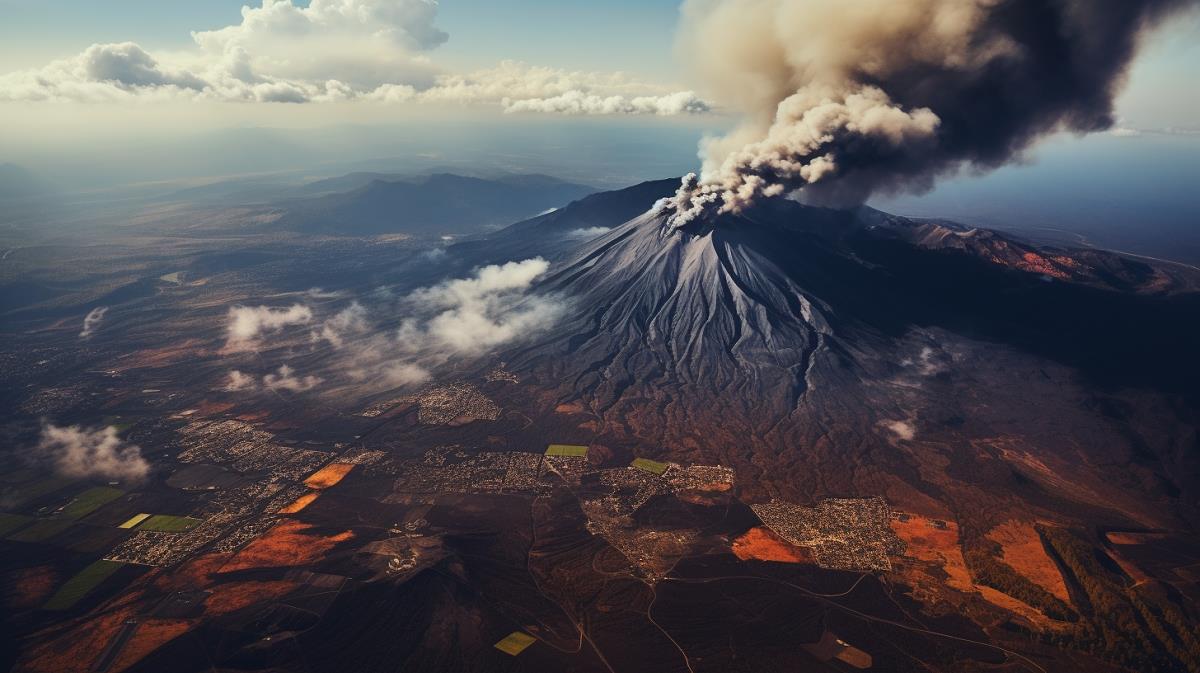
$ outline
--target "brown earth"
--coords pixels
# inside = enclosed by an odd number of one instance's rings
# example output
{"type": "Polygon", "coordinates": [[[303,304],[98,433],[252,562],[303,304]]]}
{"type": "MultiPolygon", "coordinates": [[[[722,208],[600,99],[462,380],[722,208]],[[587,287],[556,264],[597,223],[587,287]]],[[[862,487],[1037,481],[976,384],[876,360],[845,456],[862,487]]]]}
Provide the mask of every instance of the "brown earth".
{"type": "Polygon", "coordinates": [[[13,610],[34,608],[45,602],[53,592],[58,581],[58,575],[51,566],[38,566],[36,567],[19,569],[8,574],[3,583],[7,596],[6,602],[13,610]]]}
{"type": "Polygon", "coordinates": [[[298,583],[280,580],[273,581],[256,581],[234,582],[217,585],[212,589],[212,593],[205,602],[206,615],[224,615],[257,604],[280,599],[299,586],[298,583]]]}
{"type": "Polygon", "coordinates": [[[108,670],[113,671],[121,671],[133,665],[167,643],[189,631],[193,627],[193,623],[185,620],[163,619],[145,619],[139,623],[135,631],[111,665],[108,670]]]}
{"type": "Polygon", "coordinates": [[[317,490],[302,495],[293,502],[279,510],[278,514],[294,514],[300,512],[317,499],[320,494],[317,490]]]}
{"type": "Polygon", "coordinates": [[[758,560],[788,563],[811,563],[813,558],[803,549],[792,545],[783,540],[770,530],[764,527],[756,527],[750,529],[731,543],[731,551],[741,560],[758,560]]]}
{"type": "Polygon", "coordinates": [[[1001,545],[1003,550],[1001,560],[1016,571],[1063,601],[1070,604],[1070,599],[1066,585],[1055,563],[1046,552],[1039,535],[1031,522],[1009,521],[987,532],[987,537],[1001,545]]]}
{"type": "Polygon", "coordinates": [[[319,490],[331,487],[340,482],[355,466],[354,464],[340,463],[332,463],[325,466],[307,478],[304,483],[310,488],[319,490]]]}
{"type": "Polygon", "coordinates": [[[222,568],[222,572],[259,568],[281,567],[303,565],[317,561],[340,543],[353,538],[354,534],[349,530],[333,535],[326,536],[306,534],[313,526],[294,520],[287,520],[278,524],[243,548],[231,561],[222,568]]]}

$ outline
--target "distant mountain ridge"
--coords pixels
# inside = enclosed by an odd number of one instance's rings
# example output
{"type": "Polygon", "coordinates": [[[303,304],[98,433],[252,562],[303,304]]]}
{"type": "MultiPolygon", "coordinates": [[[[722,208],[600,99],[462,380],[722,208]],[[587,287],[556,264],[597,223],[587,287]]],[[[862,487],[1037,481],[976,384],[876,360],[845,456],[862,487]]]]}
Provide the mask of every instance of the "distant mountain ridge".
{"type": "Polygon", "coordinates": [[[358,173],[308,184],[304,189],[318,191],[345,186],[367,179],[367,184],[349,190],[312,198],[291,200],[278,205],[280,216],[272,223],[271,228],[290,231],[350,235],[374,235],[392,233],[419,235],[454,235],[475,234],[564,205],[594,192],[594,188],[542,175],[506,176],[488,179],[441,173],[413,179],[391,180],[368,173],[358,173]]]}

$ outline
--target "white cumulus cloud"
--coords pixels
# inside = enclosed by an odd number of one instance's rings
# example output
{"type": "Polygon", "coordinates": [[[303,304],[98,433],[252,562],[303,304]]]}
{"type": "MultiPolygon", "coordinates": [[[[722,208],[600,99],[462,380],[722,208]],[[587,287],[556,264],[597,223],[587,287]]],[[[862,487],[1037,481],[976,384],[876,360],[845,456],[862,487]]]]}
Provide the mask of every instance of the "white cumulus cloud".
{"type": "Polygon", "coordinates": [[[228,312],[227,336],[226,351],[254,350],[258,347],[257,339],[262,333],[278,331],[287,326],[309,323],[313,317],[312,309],[302,304],[295,304],[287,308],[235,306],[230,308],[228,312]]]}
{"type": "Polygon", "coordinates": [[[112,479],[139,480],[149,473],[149,465],[142,455],[140,447],[126,442],[119,437],[115,426],[94,429],[77,426],[59,426],[43,421],[41,437],[35,451],[37,455],[52,462],[58,472],[69,477],[100,477],[112,479]]]}
{"type": "Polygon", "coordinates": [[[498,107],[504,111],[564,114],[637,114],[671,115],[707,112],[710,106],[690,91],[675,91],[619,73],[599,73],[533,66],[513,61],[466,73],[449,73],[431,60],[427,54],[449,38],[436,24],[437,0],[310,0],[263,0],[259,6],[243,6],[240,22],[213,30],[192,31],[193,47],[184,51],[154,54],[134,42],[95,43],[80,53],[36,68],[0,74],[0,101],[48,101],[97,102],[192,100],[273,103],[328,103],[358,101],[388,104],[473,105],[498,107]]]}
{"type": "Polygon", "coordinates": [[[321,383],[323,379],[310,375],[301,377],[296,375],[293,369],[287,365],[281,365],[275,373],[268,374],[263,377],[263,387],[269,390],[285,390],[293,392],[304,392],[316,387],[321,383]]]}

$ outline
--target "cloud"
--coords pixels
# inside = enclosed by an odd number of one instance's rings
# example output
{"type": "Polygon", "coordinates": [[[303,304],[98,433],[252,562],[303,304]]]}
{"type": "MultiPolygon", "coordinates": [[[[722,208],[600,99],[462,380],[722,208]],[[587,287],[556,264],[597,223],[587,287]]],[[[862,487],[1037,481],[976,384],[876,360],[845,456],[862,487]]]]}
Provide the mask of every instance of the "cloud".
{"type": "Polygon", "coordinates": [[[0,101],[63,101],[86,102],[155,101],[210,101],[276,103],[334,103],[354,101],[384,104],[475,105],[498,107],[505,111],[561,114],[664,115],[693,114],[709,111],[709,106],[690,91],[676,91],[634,79],[622,73],[600,73],[531,66],[513,60],[468,73],[448,73],[426,55],[449,38],[436,24],[438,3],[434,0],[312,0],[305,5],[297,0],[263,0],[260,6],[243,6],[240,22],[217,29],[191,32],[193,47],[186,51],[155,55],[133,42],[94,44],[81,53],[37,68],[0,75],[0,101]]]}
{"type": "Polygon", "coordinates": [[[548,326],[560,314],[562,306],[555,298],[531,294],[532,286],[550,267],[541,257],[480,268],[469,276],[418,289],[398,300],[388,296],[376,298],[392,309],[408,312],[397,329],[381,330],[372,325],[371,316],[378,308],[367,309],[356,302],[324,323],[313,333],[315,341],[326,341],[336,346],[321,373],[328,378],[355,382],[359,390],[417,386],[431,379],[431,370],[455,358],[478,356],[488,350],[516,341],[548,326]]]}
{"type": "Polygon", "coordinates": [[[543,329],[559,316],[561,306],[553,298],[525,294],[534,282],[548,270],[550,264],[540,257],[498,265],[491,265],[479,269],[473,277],[448,281],[433,287],[419,289],[408,296],[409,303],[420,310],[435,312],[427,320],[409,319],[403,323],[398,336],[399,340],[410,348],[454,353],[475,354],[543,329]]]}
{"type": "Polygon", "coordinates": [[[355,300],[349,306],[325,321],[311,334],[313,342],[326,341],[336,348],[341,348],[344,343],[343,337],[349,334],[360,334],[368,330],[367,310],[355,300]]]}
{"type": "Polygon", "coordinates": [[[99,325],[108,311],[108,307],[95,307],[84,317],[83,328],[78,337],[85,339],[91,337],[96,329],[99,325]]]}
{"type": "Polygon", "coordinates": [[[231,79],[251,84],[267,80],[299,82],[337,82],[355,90],[373,89],[387,83],[430,83],[433,72],[431,64],[419,54],[437,47],[449,37],[435,25],[437,2],[433,0],[313,0],[305,7],[288,0],[265,0],[260,7],[243,7],[241,23],[214,30],[193,32],[192,36],[201,51],[211,59],[222,58],[229,64],[224,69],[231,79]]]}
{"type": "Polygon", "coordinates": [[[909,441],[914,439],[916,433],[914,425],[910,421],[893,420],[881,422],[881,426],[893,433],[899,439],[909,441]]]}
{"type": "Polygon", "coordinates": [[[589,227],[587,228],[579,228],[570,230],[564,235],[568,238],[577,239],[590,239],[598,237],[610,231],[612,228],[600,227],[589,227]]]}
{"type": "Polygon", "coordinates": [[[275,332],[289,325],[306,324],[312,320],[313,316],[311,309],[303,304],[295,304],[286,308],[234,306],[229,309],[228,316],[226,351],[256,350],[258,346],[256,339],[263,332],[275,332]]]}
{"type": "Polygon", "coordinates": [[[301,377],[296,377],[294,371],[289,365],[281,365],[276,373],[268,374],[263,377],[263,387],[269,390],[285,390],[293,392],[303,392],[314,388],[321,383],[322,379],[312,375],[301,377]]]}
{"type": "Polygon", "coordinates": [[[231,392],[250,390],[257,388],[257,382],[253,376],[245,374],[238,370],[231,370],[228,375],[227,384],[222,388],[224,391],[231,392]]]}
{"type": "Polygon", "coordinates": [[[692,91],[684,91],[662,96],[643,96],[630,99],[620,95],[602,96],[575,89],[553,97],[512,100],[504,99],[502,104],[506,113],[532,112],[577,115],[651,115],[666,116],[707,113],[711,108],[692,91]]]}
{"type": "Polygon", "coordinates": [[[59,473],[72,478],[99,477],[112,479],[139,480],[149,473],[149,465],[142,455],[139,447],[119,439],[115,425],[92,430],[78,426],[62,427],[43,421],[41,437],[35,450],[35,454],[52,462],[59,473]]]}

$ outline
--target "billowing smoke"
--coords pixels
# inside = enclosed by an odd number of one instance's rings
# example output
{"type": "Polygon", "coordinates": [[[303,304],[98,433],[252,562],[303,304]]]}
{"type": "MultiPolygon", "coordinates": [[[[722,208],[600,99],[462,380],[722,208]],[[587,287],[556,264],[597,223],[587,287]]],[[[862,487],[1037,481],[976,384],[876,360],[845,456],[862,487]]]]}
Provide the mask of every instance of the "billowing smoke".
{"type": "Polygon", "coordinates": [[[802,190],[805,201],[846,206],[864,202],[872,193],[928,190],[937,177],[967,167],[986,171],[1017,157],[1042,135],[1061,130],[1086,133],[1109,128],[1114,123],[1113,100],[1143,33],[1172,11],[1199,4],[1194,0],[715,0],[685,0],[679,47],[718,103],[742,113],[742,123],[727,136],[704,141],[702,176],[686,180],[675,199],[660,203],[678,225],[707,210],[736,213],[761,198],[802,190]]]}

